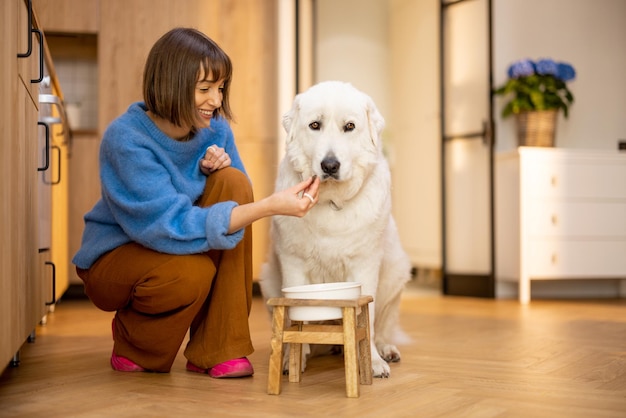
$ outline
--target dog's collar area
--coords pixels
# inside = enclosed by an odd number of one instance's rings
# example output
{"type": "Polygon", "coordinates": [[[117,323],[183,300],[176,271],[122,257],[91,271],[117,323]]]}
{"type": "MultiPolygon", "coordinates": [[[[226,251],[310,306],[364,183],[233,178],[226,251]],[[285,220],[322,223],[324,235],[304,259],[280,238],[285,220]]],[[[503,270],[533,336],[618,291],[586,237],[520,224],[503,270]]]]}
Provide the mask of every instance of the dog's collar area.
{"type": "Polygon", "coordinates": [[[329,206],[330,206],[332,210],[338,211],[344,208],[342,207],[344,206],[340,206],[332,200],[329,201],[329,206]]]}

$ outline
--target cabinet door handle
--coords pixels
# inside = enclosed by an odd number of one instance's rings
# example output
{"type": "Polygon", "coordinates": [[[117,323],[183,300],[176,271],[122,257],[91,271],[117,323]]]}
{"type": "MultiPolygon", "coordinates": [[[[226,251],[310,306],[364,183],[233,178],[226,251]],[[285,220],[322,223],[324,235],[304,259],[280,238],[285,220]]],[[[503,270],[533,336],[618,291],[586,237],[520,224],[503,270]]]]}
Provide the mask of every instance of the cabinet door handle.
{"type": "Polygon", "coordinates": [[[36,29],[31,29],[31,32],[36,33],[38,34],[40,43],[39,52],[39,77],[36,79],[31,79],[31,83],[39,83],[43,80],[44,76],[44,43],[43,34],[40,30],[36,29]]]}
{"type": "Polygon", "coordinates": [[[54,263],[49,261],[44,262],[46,263],[44,264],[49,265],[52,267],[52,300],[48,302],[45,302],[46,306],[48,306],[52,305],[56,303],[56,267],[54,263]]]}
{"type": "Polygon", "coordinates": [[[50,129],[48,124],[44,122],[39,121],[38,124],[40,126],[44,126],[45,130],[45,161],[43,167],[38,167],[37,170],[40,171],[44,171],[48,170],[49,166],[50,158],[50,129]]]}
{"type": "Polygon", "coordinates": [[[32,0],[28,0],[28,30],[27,37],[28,41],[27,46],[27,51],[24,53],[18,53],[17,56],[19,58],[25,58],[29,57],[32,53],[32,39],[33,33],[38,34],[40,46],[39,51],[39,77],[36,79],[31,79],[31,83],[39,83],[43,80],[44,74],[43,75],[44,59],[44,42],[43,33],[38,29],[32,28],[32,0]]]}
{"type": "Polygon", "coordinates": [[[57,152],[58,156],[57,160],[58,160],[57,168],[58,166],[57,175],[57,179],[55,180],[52,179],[48,180],[44,177],[44,183],[50,185],[56,185],[60,183],[61,181],[61,162],[62,152],[60,147],[53,144],[50,148],[57,152]]]}
{"type": "Polygon", "coordinates": [[[27,37],[28,41],[27,52],[25,53],[18,53],[17,56],[19,58],[26,58],[30,56],[32,52],[32,30],[31,32],[32,24],[32,0],[28,0],[27,5],[28,3],[28,28],[27,37]]]}

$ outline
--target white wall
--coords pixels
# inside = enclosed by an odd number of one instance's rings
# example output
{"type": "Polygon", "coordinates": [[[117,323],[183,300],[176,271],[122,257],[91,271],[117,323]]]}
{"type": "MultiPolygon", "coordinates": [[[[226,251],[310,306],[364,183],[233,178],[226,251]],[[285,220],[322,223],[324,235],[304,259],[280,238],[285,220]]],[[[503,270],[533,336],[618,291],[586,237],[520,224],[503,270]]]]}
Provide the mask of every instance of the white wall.
{"type": "Polygon", "coordinates": [[[388,152],[392,161],[393,189],[393,209],[402,242],[414,265],[421,268],[441,268],[441,237],[440,124],[439,71],[438,18],[439,0],[393,0],[386,3],[389,7],[390,75],[388,84],[391,101],[391,111],[388,116],[389,128],[387,135],[389,144],[388,152]]]}
{"type": "Polygon", "coordinates": [[[393,209],[403,245],[410,256],[414,265],[422,267],[440,267],[440,212],[438,88],[437,0],[317,0],[316,19],[317,19],[315,81],[337,79],[349,82],[372,97],[386,120],[386,127],[383,134],[385,152],[391,165],[393,188],[393,209]]]}
{"type": "Polygon", "coordinates": [[[389,70],[387,11],[386,1],[376,0],[316,0],[316,18],[319,25],[315,34],[315,81],[337,80],[349,82],[372,97],[383,116],[389,113],[389,94],[388,90],[389,70]]]}
{"type": "MultiPolygon", "coordinates": [[[[537,59],[547,57],[572,63],[577,72],[577,78],[568,84],[575,98],[568,120],[560,114],[557,128],[556,147],[570,148],[617,149],[617,138],[626,139],[626,0],[494,0],[494,84],[499,85],[506,81],[506,71],[511,62],[523,58],[537,59]]],[[[502,120],[499,114],[504,102],[501,97],[496,102],[498,113],[497,119],[498,149],[512,149],[515,145],[515,130],[513,118],[502,120]]]]}

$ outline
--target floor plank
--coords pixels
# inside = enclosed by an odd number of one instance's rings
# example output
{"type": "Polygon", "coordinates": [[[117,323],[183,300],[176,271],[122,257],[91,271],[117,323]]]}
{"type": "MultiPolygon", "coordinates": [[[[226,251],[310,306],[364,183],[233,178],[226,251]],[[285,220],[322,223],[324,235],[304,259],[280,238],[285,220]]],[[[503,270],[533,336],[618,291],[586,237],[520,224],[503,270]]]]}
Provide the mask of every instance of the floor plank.
{"type": "Polygon", "coordinates": [[[256,373],[252,378],[218,380],[185,371],[182,348],[171,372],[167,374],[114,372],[108,365],[112,346],[110,331],[111,313],[99,311],[86,300],[62,300],[48,317],[47,325],[38,327],[36,342],[23,345],[20,367],[6,369],[0,378],[0,417],[24,417],[42,414],[47,417],[195,417],[211,415],[245,417],[319,416],[362,417],[626,417],[626,300],[576,301],[534,300],[525,307],[514,300],[492,300],[450,297],[407,291],[403,298],[400,320],[408,341],[401,345],[402,361],[391,365],[392,374],[389,379],[375,379],[371,386],[362,386],[359,399],[346,398],[342,356],[328,356],[311,359],[300,383],[290,383],[284,377],[282,395],[266,395],[271,321],[260,298],[255,299],[250,320],[256,352],[250,357],[256,373]]]}

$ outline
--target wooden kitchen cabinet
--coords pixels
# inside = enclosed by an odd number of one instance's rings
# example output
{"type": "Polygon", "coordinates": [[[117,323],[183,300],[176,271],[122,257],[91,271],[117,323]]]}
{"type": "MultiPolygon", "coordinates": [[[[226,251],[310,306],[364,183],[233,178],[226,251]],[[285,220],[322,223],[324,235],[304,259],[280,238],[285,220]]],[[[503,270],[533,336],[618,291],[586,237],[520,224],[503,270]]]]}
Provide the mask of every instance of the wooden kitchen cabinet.
{"type": "Polygon", "coordinates": [[[20,334],[17,329],[17,323],[12,316],[19,306],[19,290],[17,284],[12,278],[14,274],[19,273],[17,267],[12,260],[12,244],[9,240],[14,236],[13,226],[11,220],[14,210],[12,202],[13,182],[15,165],[13,157],[13,151],[17,131],[15,115],[18,76],[16,56],[18,52],[16,35],[18,24],[17,19],[19,3],[15,1],[7,1],[0,4],[0,35],[3,40],[0,44],[0,57],[3,63],[0,67],[0,114],[2,118],[0,125],[0,177],[2,181],[0,185],[0,248],[0,352],[3,367],[13,354],[14,342],[20,334]],[[4,116],[11,115],[11,119],[4,116]]]}
{"type": "Polygon", "coordinates": [[[554,148],[520,147],[517,151],[499,154],[496,160],[496,275],[499,280],[519,282],[519,302],[528,303],[531,297],[531,280],[619,279],[623,290],[626,278],[626,153],[596,150],[570,150],[554,148]]]}
{"type": "MultiPolygon", "coordinates": [[[[69,175],[70,171],[69,164],[71,152],[71,137],[63,104],[63,95],[54,72],[54,68],[49,54],[46,54],[46,73],[50,78],[49,94],[54,98],[53,104],[40,101],[40,116],[45,112],[49,112],[54,122],[50,124],[50,142],[49,169],[41,173],[44,185],[50,189],[50,225],[46,226],[50,228],[50,249],[47,261],[54,264],[54,292],[50,292],[50,300],[60,298],[69,287],[69,270],[70,266],[68,245],[69,225],[69,175]]],[[[54,303],[50,302],[50,310],[54,309],[54,303]]]]}
{"type": "Polygon", "coordinates": [[[100,0],[33,0],[33,5],[41,22],[47,22],[42,26],[46,32],[85,33],[97,33],[99,26],[99,16],[100,0]]]}
{"type": "MultiPolygon", "coordinates": [[[[41,85],[39,99],[39,120],[47,123],[49,127],[49,166],[47,170],[40,171],[42,187],[49,189],[46,196],[49,211],[46,215],[45,205],[38,205],[43,213],[43,227],[48,235],[44,247],[49,247],[48,261],[54,265],[54,292],[50,291],[50,300],[60,298],[69,287],[69,269],[70,265],[68,244],[69,226],[69,185],[70,169],[69,165],[72,145],[72,136],[67,118],[63,93],[48,46],[47,37],[44,37],[44,80],[41,85]]],[[[50,310],[54,309],[55,303],[49,302],[50,310]]]]}
{"type": "Polygon", "coordinates": [[[38,88],[36,80],[40,78],[40,57],[41,45],[40,38],[32,33],[28,17],[28,0],[7,0],[0,3],[1,29],[0,57],[3,63],[0,67],[0,151],[0,233],[2,237],[0,244],[0,358],[3,369],[33,333],[37,325],[47,312],[46,302],[49,298],[51,278],[51,272],[46,268],[47,254],[39,251],[38,190],[38,155],[39,151],[38,136],[38,88]],[[32,40],[31,55],[18,59],[18,53],[27,53],[29,36],[32,40]]]}
{"type": "Polygon", "coordinates": [[[49,307],[53,302],[53,286],[56,270],[53,262],[52,229],[52,210],[55,205],[52,189],[50,172],[59,172],[59,158],[53,158],[55,143],[55,125],[50,126],[50,137],[47,143],[44,128],[39,123],[43,116],[44,103],[40,101],[44,91],[61,91],[53,77],[44,77],[53,73],[52,63],[46,53],[45,37],[36,33],[40,28],[29,0],[8,0],[1,3],[0,8],[2,19],[0,54],[3,64],[0,70],[0,134],[0,174],[3,180],[0,184],[0,276],[0,354],[3,368],[12,361],[17,364],[20,348],[26,341],[34,339],[36,326],[45,319],[49,307]]]}

